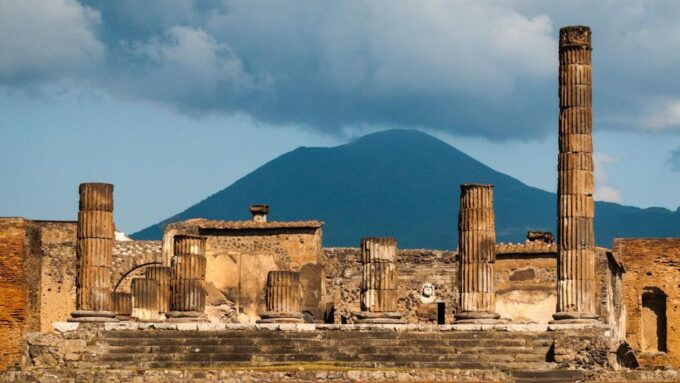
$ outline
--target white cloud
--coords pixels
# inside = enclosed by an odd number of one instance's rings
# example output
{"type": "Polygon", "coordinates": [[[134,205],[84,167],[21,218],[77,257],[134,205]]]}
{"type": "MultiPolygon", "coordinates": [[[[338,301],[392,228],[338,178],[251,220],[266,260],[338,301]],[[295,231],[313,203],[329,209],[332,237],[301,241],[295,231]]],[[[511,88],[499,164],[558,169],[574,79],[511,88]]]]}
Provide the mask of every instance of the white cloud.
{"type": "Polygon", "coordinates": [[[63,76],[76,74],[102,59],[105,53],[105,47],[94,35],[93,30],[100,22],[99,13],[72,0],[0,0],[0,82],[20,81],[24,84],[37,80],[52,80],[63,76]]]}
{"type": "Polygon", "coordinates": [[[603,153],[599,153],[595,152],[593,157],[595,168],[595,186],[594,197],[596,200],[621,203],[623,199],[622,193],[616,188],[609,184],[609,179],[605,169],[605,164],[609,163],[613,163],[617,161],[617,159],[603,153]]]}
{"type": "Polygon", "coordinates": [[[226,43],[220,43],[203,30],[181,26],[173,26],[161,36],[154,37],[145,42],[134,42],[126,48],[132,55],[145,58],[148,62],[144,70],[128,78],[128,86],[135,92],[154,99],[172,102],[192,98],[201,101],[206,98],[223,97],[218,92],[225,90],[234,94],[240,94],[249,91],[254,85],[253,79],[244,69],[241,61],[226,43]]]}
{"type": "Polygon", "coordinates": [[[640,126],[645,129],[658,131],[665,130],[676,130],[680,131],[680,99],[665,99],[657,102],[647,109],[640,121],[640,126]]]}

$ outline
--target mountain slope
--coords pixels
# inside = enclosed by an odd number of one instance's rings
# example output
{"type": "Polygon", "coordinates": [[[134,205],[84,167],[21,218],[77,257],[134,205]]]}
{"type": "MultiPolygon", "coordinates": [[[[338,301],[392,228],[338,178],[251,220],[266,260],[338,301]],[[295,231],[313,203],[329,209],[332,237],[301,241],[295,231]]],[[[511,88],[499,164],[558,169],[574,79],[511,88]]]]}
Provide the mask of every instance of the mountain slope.
{"type": "MultiPolygon", "coordinates": [[[[527,230],[548,230],[555,233],[556,215],[555,194],[528,186],[509,176],[493,170],[451,146],[429,135],[414,130],[389,130],[368,135],[342,146],[330,148],[299,148],[274,159],[228,187],[175,216],[134,234],[134,239],[158,239],[162,234],[162,226],[167,223],[197,217],[234,220],[249,219],[248,205],[255,203],[268,203],[271,207],[270,220],[297,220],[316,219],[324,221],[324,246],[356,246],[362,236],[395,236],[401,248],[455,248],[457,241],[457,215],[460,183],[494,183],[497,237],[499,242],[523,241],[527,230]]],[[[598,245],[610,246],[612,237],[643,236],[680,236],[680,210],[675,212],[660,208],[642,209],[610,203],[596,203],[596,233],[598,245]]]]}

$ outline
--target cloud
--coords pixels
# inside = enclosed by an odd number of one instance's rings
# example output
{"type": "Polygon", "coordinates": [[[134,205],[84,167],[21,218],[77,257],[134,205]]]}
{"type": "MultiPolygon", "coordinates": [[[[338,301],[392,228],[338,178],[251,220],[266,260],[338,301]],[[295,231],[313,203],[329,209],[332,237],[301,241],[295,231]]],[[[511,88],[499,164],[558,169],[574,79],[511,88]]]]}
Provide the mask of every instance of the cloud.
{"type": "Polygon", "coordinates": [[[226,97],[236,97],[243,93],[252,91],[254,80],[244,69],[243,64],[227,44],[218,42],[204,31],[189,27],[173,26],[161,36],[155,36],[144,42],[133,42],[126,48],[129,55],[145,63],[143,67],[138,67],[122,74],[117,86],[124,84],[122,91],[132,93],[137,97],[174,104],[181,108],[190,107],[200,108],[209,100],[216,98],[228,103],[226,97]]]}
{"type": "Polygon", "coordinates": [[[680,172],[680,148],[676,149],[676,150],[672,151],[670,156],[668,160],[668,163],[673,171],[678,172],[680,172]]]}
{"type": "Polygon", "coordinates": [[[640,123],[641,126],[646,129],[659,131],[664,130],[676,130],[680,131],[680,99],[666,99],[656,102],[649,107],[648,107],[646,112],[642,117],[640,123]]]}
{"type": "Polygon", "coordinates": [[[95,36],[93,31],[100,23],[99,13],[91,8],[82,6],[74,0],[52,0],[48,1],[36,0],[0,0],[0,65],[0,84],[14,83],[23,86],[39,81],[48,81],[75,74],[91,67],[103,59],[105,47],[95,36]]]}
{"type": "Polygon", "coordinates": [[[595,168],[595,186],[594,197],[596,200],[621,203],[623,199],[622,193],[616,188],[609,184],[609,179],[604,167],[608,163],[613,163],[617,161],[617,159],[602,153],[594,153],[593,157],[595,168]]]}
{"type": "Polygon", "coordinates": [[[0,72],[6,86],[21,87],[27,82],[75,74],[119,98],[151,101],[171,106],[189,114],[220,113],[242,113],[272,125],[298,125],[337,135],[357,127],[413,127],[497,139],[541,137],[556,130],[557,29],[564,24],[591,24],[593,29],[596,129],[673,129],[680,113],[674,100],[680,100],[680,80],[674,75],[680,63],[680,8],[670,1],[624,3],[579,1],[568,2],[511,0],[486,1],[346,0],[342,1],[288,0],[257,2],[245,0],[110,1],[84,0],[56,0],[49,2],[0,0],[6,8],[23,9],[34,2],[43,8],[59,8],[61,12],[20,12],[24,17],[50,21],[47,36],[29,39],[28,22],[6,24],[4,34],[25,39],[18,47],[33,54],[21,54],[3,71],[3,55],[10,48],[0,45],[0,72]],[[55,48],[73,41],[62,49],[32,49],[45,41],[55,48]],[[96,71],[84,73],[81,66],[98,65],[96,71]],[[658,100],[671,100],[667,106],[658,100]]]}

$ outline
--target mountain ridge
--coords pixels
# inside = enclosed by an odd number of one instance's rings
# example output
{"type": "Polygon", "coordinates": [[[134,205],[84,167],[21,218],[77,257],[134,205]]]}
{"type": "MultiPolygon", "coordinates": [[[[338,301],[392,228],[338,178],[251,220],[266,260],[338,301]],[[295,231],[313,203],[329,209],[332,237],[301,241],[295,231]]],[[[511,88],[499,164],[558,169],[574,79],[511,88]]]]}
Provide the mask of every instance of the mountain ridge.
{"type": "MultiPolygon", "coordinates": [[[[393,129],[369,134],[345,144],[334,147],[299,147],[268,162],[224,189],[213,194],[182,212],[132,235],[136,239],[158,239],[162,234],[162,225],[190,218],[202,218],[236,220],[249,219],[248,204],[266,203],[271,206],[270,220],[303,220],[316,219],[325,221],[324,240],[326,246],[356,246],[361,236],[395,236],[402,248],[455,248],[459,189],[461,183],[490,183],[495,185],[496,230],[498,242],[523,241],[527,230],[546,230],[556,233],[556,194],[527,185],[508,175],[497,171],[441,140],[416,130],[393,129]]],[[[595,227],[598,245],[610,247],[612,237],[677,236],[680,225],[680,208],[675,212],[662,208],[641,208],[597,201],[595,227]]]]}

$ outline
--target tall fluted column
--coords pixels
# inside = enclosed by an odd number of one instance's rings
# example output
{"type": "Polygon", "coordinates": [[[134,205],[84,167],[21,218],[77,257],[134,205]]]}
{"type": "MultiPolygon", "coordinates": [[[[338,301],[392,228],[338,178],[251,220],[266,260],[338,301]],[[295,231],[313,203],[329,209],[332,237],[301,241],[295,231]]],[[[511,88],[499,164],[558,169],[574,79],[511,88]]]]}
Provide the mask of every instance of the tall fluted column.
{"type": "Polygon", "coordinates": [[[206,236],[176,235],[174,239],[174,255],[171,260],[172,276],[171,285],[170,310],[166,316],[172,321],[205,321],[205,306],[206,294],[204,286],[206,267],[205,249],[206,243],[206,236]]]}
{"type": "Polygon", "coordinates": [[[462,184],[461,189],[458,229],[459,233],[459,264],[458,283],[460,298],[460,311],[454,315],[457,322],[488,322],[497,320],[500,316],[495,313],[495,275],[494,270],[495,258],[495,218],[493,204],[493,185],[473,184],[462,184]]]}
{"type": "Polygon", "coordinates": [[[150,266],[145,269],[145,278],[154,280],[158,282],[159,288],[158,292],[159,294],[159,311],[164,314],[170,311],[170,288],[172,271],[171,273],[171,267],[163,266],[150,266]]]}
{"type": "Polygon", "coordinates": [[[298,323],[303,322],[303,318],[300,309],[301,289],[299,272],[278,270],[268,272],[266,291],[266,299],[267,311],[261,314],[261,319],[256,322],[261,323],[298,323]]]}
{"type": "Polygon", "coordinates": [[[401,315],[398,311],[398,298],[396,265],[397,243],[395,238],[367,238],[361,239],[361,246],[360,261],[362,265],[362,277],[360,291],[361,312],[355,314],[359,323],[402,323],[401,315]]]}
{"type": "Polygon", "coordinates": [[[558,168],[558,256],[557,287],[558,291],[557,312],[553,315],[556,321],[592,321],[598,318],[595,312],[595,248],[593,224],[594,212],[593,191],[594,193],[592,127],[592,95],[591,32],[589,27],[581,26],[570,26],[560,29],[559,46],[559,145],[558,168]]]}
{"type": "Polygon", "coordinates": [[[114,234],[113,211],[113,185],[102,183],[82,183],[79,188],[80,199],[77,229],[77,252],[78,266],[77,289],[77,311],[73,312],[70,321],[115,321],[115,315],[112,311],[112,302],[111,269],[114,234]]]}

